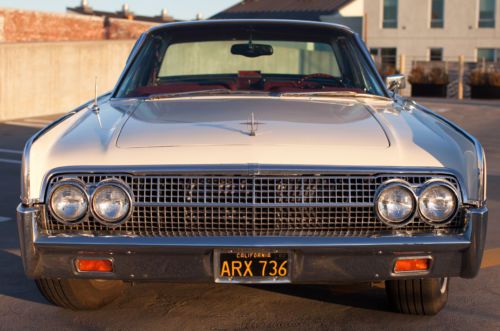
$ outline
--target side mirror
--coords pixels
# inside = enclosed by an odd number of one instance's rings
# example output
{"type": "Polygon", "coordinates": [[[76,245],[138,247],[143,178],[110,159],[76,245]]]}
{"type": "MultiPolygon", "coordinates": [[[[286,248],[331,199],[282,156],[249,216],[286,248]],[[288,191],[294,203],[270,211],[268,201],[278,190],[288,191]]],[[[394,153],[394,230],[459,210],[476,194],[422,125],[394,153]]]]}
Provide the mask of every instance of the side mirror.
{"type": "Polygon", "coordinates": [[[387,76],[385,80],[387,89],[395,93],[399,93],[399,90],[404,89],[406,86],[406,78],[405,76],[400,74],[395,74],[397,75],[393,75],[387,76]]]}

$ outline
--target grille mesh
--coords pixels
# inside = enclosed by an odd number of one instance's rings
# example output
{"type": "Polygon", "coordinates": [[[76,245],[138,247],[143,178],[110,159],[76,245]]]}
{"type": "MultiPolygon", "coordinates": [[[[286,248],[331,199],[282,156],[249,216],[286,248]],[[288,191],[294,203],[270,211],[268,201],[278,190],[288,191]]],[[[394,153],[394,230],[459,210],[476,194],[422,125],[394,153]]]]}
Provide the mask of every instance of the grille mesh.
{"type": "MultiPolygon", "coordinates": [[[[44,225],[48,233],[53,235],[65,233],[88,233],[100,235],[123,235],[173,237],[206,236],[363,236],[389,233],[393,230],[376,219],[373,212],[373,198],[379,185],[389,179],[400,178],[417,187],[431,178],[445,178],[458,189],[458,184],[455,178],[448,176],[407,175],[351,176],[315,176],[311,175],[289,176],[168,176],[139,176],[114,174],[53,176],[48,188],[64,178],[80,178],[91,188],[104,179],[115,178],[126,182],[132,190],[136,204],[131,220],[112,230],[89,217],[79,224],[70,226],[61,224],[47,213],[44,225]]],[[[435,231],[434,227],[416,219],[411,223],[398,230],[414,234],[435,231]]],[[[461,215],[440,229],[449,232],[459,232],[464,228],[461,215]]]]}

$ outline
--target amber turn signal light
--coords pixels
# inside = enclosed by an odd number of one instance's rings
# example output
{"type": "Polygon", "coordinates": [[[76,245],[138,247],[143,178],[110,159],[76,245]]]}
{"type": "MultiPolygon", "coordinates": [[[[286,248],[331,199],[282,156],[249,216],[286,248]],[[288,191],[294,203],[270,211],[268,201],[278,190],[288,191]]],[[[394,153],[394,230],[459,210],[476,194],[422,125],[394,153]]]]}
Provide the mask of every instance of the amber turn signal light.
{"type": "Polygon", "coordinates": [[[107,259],[98,260],[92,259],[77,259],[75,262],[77,270],[80,272],[112,272],[113,270],[113,263],[111,260],[107,259]]]}
{"type": "Polygon", "coordinates": [[[395,262],[394,269],[394,273],[407,272],[412,272],[425,271],[429,270],[431,259],[429,258],[421,258],[413,259],[403,258],[405,259],[400,259],[395,262]]]}

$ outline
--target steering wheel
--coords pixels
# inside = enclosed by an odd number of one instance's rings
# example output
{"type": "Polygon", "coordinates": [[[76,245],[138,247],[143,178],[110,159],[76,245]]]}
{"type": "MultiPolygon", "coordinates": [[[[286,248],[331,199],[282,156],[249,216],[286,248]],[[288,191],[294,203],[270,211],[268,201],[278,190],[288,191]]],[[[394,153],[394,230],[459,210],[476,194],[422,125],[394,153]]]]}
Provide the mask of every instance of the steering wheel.
{"type": "Polygon", "coordinates": [[[338,78],[329,74],[321,73],[313,73],[315,74],[311,74],[305,75],[299,79],[296,83],[297,86],[302,87],[306,81],[307,81],[314,78],[326,78],[338,80],[338,78]]]}

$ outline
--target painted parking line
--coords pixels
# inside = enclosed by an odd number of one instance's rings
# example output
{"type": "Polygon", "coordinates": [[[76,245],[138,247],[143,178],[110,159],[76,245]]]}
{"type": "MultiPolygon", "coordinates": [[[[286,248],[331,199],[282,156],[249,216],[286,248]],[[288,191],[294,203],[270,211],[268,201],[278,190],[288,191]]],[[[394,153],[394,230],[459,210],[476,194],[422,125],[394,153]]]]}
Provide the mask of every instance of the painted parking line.
{"type": "Polygon", "coordinates": [[[445,113],[449,111],[450,111],[450,109],[444,108],[439,108],[434,110],[439,113],[445,113]]]}
{"type": "Polygon", "coordinates": [[[12,219],[8,217],[4,217],[0,216],[0,223],[11,221],[12,219]]]}
{"type": "MultiPolygon", "coordinates": [[[[23,153],[23,151],[17,150],[0,148],[0,153],[14,154],[18,155],[22,155],[23,153]]],[[[0,158],[0,163],[16,164],[20,164],[23,162],[20,160],[3,158],[0,158]]]]}
{"type": "Polygon", "coordinates": [[[17,160],[9,159],[0,158],[0,163],[17,164],[22,164],[22,161],[21,160],[17,160]]]}
{"type": "Polygon", "coordinates": [[[11,125],[27,127],[36,128],[43,128],[47,125],[43,124],[35,123],[32,123],[21,121],[6,121],[8,122],[3,122],[4,124],[11,125]]]}
{"type": "Polygon", "coordinates": [[[43,119],[25,119],[24,122],[30,123],[45,124],[45,125],[49,124],[54,121],[53,120],[43,119]]]}
{"type": "Polygon", "coordinates": [[[481,266],[481,268],[488,268],[493,267],[500,266],[500,248],[497,248],[493,249],[487,249],[484,254],[483,259],[481,266]]]}
{"type": "Polygon", "coordinates": [[[19,150],[7,149],[0,148],[0,153],[18,154],[23,154],[23,151],[19,150]]]}

